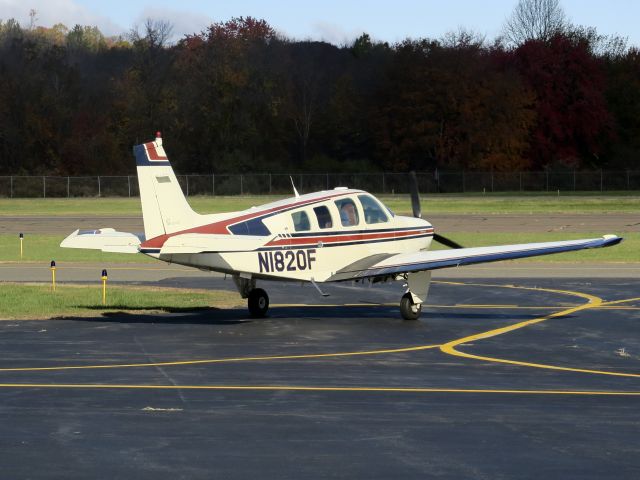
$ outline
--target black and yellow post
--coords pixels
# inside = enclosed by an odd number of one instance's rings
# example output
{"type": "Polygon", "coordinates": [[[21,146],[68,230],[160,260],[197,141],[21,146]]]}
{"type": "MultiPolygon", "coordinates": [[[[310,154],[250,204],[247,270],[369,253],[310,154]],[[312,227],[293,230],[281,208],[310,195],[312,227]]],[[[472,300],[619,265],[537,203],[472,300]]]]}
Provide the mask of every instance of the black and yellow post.
{"type": "Polygon", "coordinates": [[[50,268],[52,273],[52,291],[56,292],[56,264],[54,260],[52,260],[50,264],[50,268]]]}
{"type": "Polygon", "coordinates": [[[106,289],[107,277],[107,270],[103,268],[102,273],[102,305],[106,305],[106,289]]]}
{"type": "Polygon", "coordinates": [[[23,243],[24,237],[23,233],[19,233],[20,249],[20,258],[22,261],[23,257],[23,243]]]}

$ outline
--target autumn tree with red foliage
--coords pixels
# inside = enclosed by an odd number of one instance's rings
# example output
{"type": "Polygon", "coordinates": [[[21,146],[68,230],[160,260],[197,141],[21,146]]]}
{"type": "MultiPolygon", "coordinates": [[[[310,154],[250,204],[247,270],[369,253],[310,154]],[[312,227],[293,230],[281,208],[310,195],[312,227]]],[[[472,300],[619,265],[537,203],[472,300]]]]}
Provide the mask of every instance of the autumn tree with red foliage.
{"type": "Polygon", "coordinates": [[[559,164],[574,167],[601,165],[600,158],[613,133],[613,123],[604,94],[605,90],[605,78],[602,60],[592,55],[590,45],[586,39],[565,34],[557,34],[548,41],[532,40],[526,42],[511,53],[510,64],[519,72],[536,95],[536,105],[537,121],[531,137],[528,155],[533,168],[542,168],[559,164]]]}

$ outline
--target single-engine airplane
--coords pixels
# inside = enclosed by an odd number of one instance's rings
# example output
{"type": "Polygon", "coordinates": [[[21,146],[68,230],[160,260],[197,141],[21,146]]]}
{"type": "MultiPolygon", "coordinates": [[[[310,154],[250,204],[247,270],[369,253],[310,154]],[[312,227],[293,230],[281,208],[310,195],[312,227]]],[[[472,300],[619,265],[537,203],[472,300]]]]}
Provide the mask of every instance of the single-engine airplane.
{"type": "Polygon", "coordinates": [[[363,281],[379,282],[393,280],[405,282],[405,292],[400,301],[401,316],[408,321],[417,319],[428,294],[432,270],[453,267],[615,245],[623,239],[615,235],[605,235],[600,238],[483,247],[465,248],[435,232],[433,226],[421,217],[417,185],[413,173],[412,194],[413,217],[396,215],[374,196],[364,191],[342,187],[301,195],[294,189],[295,197],[236,212],[202,215],[193,211],[187,202],[164,150],[159,131],[155,140],[134,147],[145,234],[118,232],[111,228],[92,230],[77,230],[62,241],[61,247],[95,249],[106,252],[141,253],[163,261],[231,275],[242,298],[248,299],[248,309],[253,317],[263,317],[269,308],[269,297],[263,289],[255,287],[258,280],[292,280],[310,282],[322,294],[319,284],[326,282],[363,281]],[[428,251],[432,240],[453,248],[448,250],[428,251]]]}

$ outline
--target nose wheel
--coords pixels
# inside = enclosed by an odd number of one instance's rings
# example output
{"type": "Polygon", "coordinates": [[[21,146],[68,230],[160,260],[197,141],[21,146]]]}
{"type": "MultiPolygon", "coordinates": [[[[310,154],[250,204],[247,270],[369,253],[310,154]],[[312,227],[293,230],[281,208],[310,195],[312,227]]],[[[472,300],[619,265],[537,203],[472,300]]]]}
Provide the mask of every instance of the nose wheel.
{"type": "Polygon", "coordinates": [[[269,298],[265,290],[258,288],[254,288],[249,292],[248,299],[248,308],[251,316],[257,318],[261,318],[265,316],[268,310],[269,306],[269,298]]]}
{"type": "Polygon", "coordinates": [[[413,302],[413,298],[411,293],[407,292],[402,296],[400,303],[400,311],[402,316],[404,320],[417,320],[420,316],[422,304],[417,304],[413,302]]]}

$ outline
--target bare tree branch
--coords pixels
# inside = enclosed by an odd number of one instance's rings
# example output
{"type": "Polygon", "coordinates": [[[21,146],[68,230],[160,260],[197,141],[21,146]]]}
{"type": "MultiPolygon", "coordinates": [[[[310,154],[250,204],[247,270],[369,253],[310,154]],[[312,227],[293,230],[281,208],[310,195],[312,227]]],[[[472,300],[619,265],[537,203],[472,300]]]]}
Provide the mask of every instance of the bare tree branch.
{"type": "Polygon", "coordinates": [[[507,41],[518,46],[528,40],[538,40],[547,41],[554,35],[565,30],[568,24],[564,11],[561,6],[559,0],[520,0],[511,15],[506,21],[503,29],[503,33],[507,41]]]}

